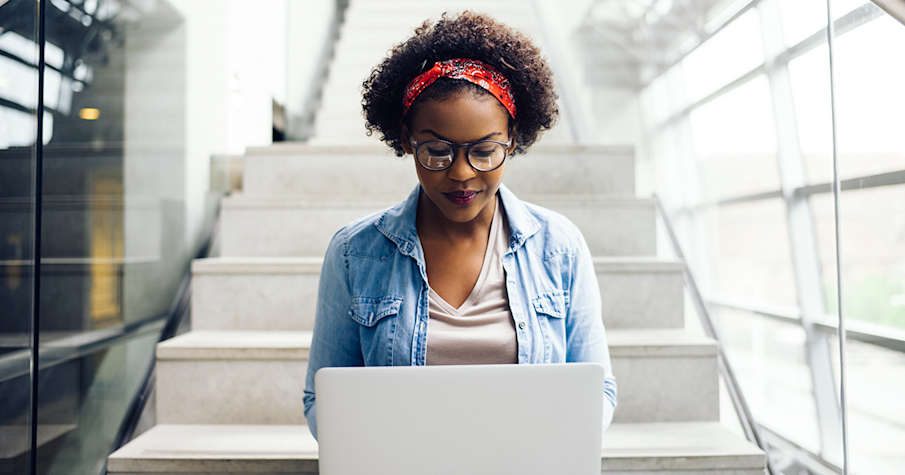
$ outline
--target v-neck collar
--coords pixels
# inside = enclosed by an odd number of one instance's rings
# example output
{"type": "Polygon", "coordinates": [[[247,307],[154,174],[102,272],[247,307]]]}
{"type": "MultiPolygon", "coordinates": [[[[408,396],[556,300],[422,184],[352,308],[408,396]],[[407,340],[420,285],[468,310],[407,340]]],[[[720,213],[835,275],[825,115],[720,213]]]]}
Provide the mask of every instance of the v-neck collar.
{"type": "Polygon", "coordinates": [[[474,286],[466,299],[459,308],[455,308],[431,288],[432,298],[448,312],[454,315],[460,316],[465,313],[474,305],[479,297],[487,279],[492,261],[492,256],[496,249],[496,244],[500,238],[499,234],[502,226],[502,203],[500,197],[497,196],[494,213],[493,215],[484,257],[481,270],[474,286]]]}

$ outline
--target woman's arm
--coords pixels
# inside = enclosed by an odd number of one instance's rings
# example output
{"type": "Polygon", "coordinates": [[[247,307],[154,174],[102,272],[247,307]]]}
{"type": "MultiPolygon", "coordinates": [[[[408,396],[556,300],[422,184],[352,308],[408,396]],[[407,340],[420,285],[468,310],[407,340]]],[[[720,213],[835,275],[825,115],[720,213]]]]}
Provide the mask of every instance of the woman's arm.
{"type": "Polygon", "coordinates": [[[332,240],[326,253],[320,276],[314,328],[309,358],[304,395],[304,409],[310,431],[317,439],[315,388],[314,379],[316,371],[323,367],[350,366],[362,366],[363,362],[359,338],[358,324],[349,317],[352,298],[350,292],[348,273],[348,265],[344,251],[346,241],[344,232],[340,231],[332,240]]]}
{"type": "Polygon", "coordinates": [[[602,316],[600,293],[596,273],[591,255],[585,240],[579,231],[578,241],[572,267],[568,312],[566,322],[566,362],[595,362],[601,364],[605,371],[605,402],[603,410],[603,428],[606,429],[612,421],[614,411],[617,404],[617,388],[615,378],[613,374],[602,316]]]}

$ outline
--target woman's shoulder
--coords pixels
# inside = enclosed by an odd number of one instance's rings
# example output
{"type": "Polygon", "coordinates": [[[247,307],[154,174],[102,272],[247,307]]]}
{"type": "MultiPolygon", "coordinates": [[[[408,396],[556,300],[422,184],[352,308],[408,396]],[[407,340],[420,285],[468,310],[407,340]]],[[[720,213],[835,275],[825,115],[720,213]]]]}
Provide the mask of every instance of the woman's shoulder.
{"type": "Polygon", "coordinates": [[[557,253],[564,250],[573,251],[580,246],[584,239],[580,230],[570,219],[558,212],[537,204],[515,198],[514,202],[510,200],[505,210],[510,217],[510,226],[516,228],[516,232],[521,232],[530,236],[529,240],[544,250],[544,254],[557,253]]]}
{"type": "Polygon", "coordinates": [[[344,226],[336,232],[331,242],[329,252],[342,252],[345,258],[351,255],[366,257],[376,257],[381,258],[389,252],[395,250],[395,245],[379,228],[379,224],[387,214],[402,206],[402,203],[377,211],[356,220],[344,226]]]}

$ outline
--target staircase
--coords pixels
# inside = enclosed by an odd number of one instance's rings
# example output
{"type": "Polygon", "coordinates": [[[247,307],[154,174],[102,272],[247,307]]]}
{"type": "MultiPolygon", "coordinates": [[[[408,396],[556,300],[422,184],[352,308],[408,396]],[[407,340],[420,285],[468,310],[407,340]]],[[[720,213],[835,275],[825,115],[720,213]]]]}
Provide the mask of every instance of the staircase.
{"type": "MultiPolygon", "coordinates": [[[[221,256],[194,261],[192,331],[158,345],[157,425],[109,457],[108,473],[317,473],[317,446],[304,423],[302,397],[321,257],[334,231],[351,220],[400,201],[415,184],[414,164],[371,146],[341,148],[290,144],[250,150],[245,158],[244,192],[222,200],[221,256]]],[[[602,473],[668,473],[763,474],[764,454],[720,425],[716,342],[684,329],[682,264],[656,257],[654,202],[633,196],[634,170],[632,150],[626,147],[539,147],[510,161],[504,183],[519,196],[565,214],[583,230],[595,259],[614,371],[619,385],[619,403],[613,424],[603,437],[602,473]]]]}
{"type": "MultiPolygon", "coordinates": [[[[444,9],[434,1],[394,0],[390,2],[351,1],[318,121],[318,138],[310,145],[283,144],[248,150],[244,160],[243,191],[222,200],[221,256],[193,262],[192,331],[157,345],[157,425],[108,457],[109,474],[318,474],[318,446],[305,425],[302,398],[321,260],[330,238],[343,224],[402,201],[417,183],[412,158],[398,158],[363,133],[357,86],[391,43],[402,39],[422,20],[444,9]]],[[[555,145],[557,132],[508,164],[504,182],[518,197],[563,213],[582,229],[594,257],[603,303],[603,316],[620,397],[613,423],[603,437],[600,472],[608,474],[680,474],[763,475],[765,454],[720,425],[716,342],[685,329],[682,263],[657,257],[655,206],[653,200],[634,197],[634,160],[632,147],[555,145]]],[[[513,25],[534,32],[536,19],[514,0],[488,1],[486,10],[513,25]]]]}

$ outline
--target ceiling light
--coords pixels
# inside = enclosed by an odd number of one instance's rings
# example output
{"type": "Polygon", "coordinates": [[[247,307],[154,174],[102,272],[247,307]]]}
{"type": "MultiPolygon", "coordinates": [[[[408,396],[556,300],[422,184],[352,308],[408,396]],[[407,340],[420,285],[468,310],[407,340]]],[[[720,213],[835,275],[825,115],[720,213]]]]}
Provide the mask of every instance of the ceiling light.
{"type": "Polygon", "coordinates": [[[86,120],[95,120],[99,118],[99,110],[95,108],[84,108],[79,111],[79,118],[86,120]]]}

